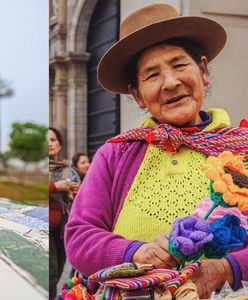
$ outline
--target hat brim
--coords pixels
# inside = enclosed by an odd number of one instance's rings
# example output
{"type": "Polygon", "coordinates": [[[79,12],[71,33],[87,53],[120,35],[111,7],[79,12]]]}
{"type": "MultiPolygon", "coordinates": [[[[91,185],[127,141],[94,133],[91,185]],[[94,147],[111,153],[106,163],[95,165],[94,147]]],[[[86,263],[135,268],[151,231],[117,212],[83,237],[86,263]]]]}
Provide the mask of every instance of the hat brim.
{"type": "Polygon", "coordinates": [[[101,86],[105,89],[115,93],[125,94],[129,94],[128,89],[128,78],[126,78],[126,69],[128,64],[134,55],[146,48],[162,41],[174,38],[186,38],[196,42],[198,44],[204,49],[208,61],[210,61],[221,51],[225,44],[226,40],[226,33],[224,29],[221,25],[210,19],[199,17],[186,16],[158,22],[142,28],[121,39],[108,50],[99,62],[98,69],[98,79],[101,86]]]}

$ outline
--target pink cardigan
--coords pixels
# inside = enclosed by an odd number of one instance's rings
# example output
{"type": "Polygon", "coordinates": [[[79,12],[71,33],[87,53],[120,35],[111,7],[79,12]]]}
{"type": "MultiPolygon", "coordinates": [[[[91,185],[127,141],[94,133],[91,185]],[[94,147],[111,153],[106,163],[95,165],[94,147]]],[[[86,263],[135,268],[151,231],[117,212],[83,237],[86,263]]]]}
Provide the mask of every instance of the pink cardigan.
{"type": "MultiPolygon", "coordinates": [[[[103,268],[113,265],[124,263],[126,251],[135,241],[125,239],[121,236],[112,233],[116,221],[128,191],[143,159],[147,148],[147,144],[142,142],[106,144],[99,148],[95,156],[90,168],[74,201],[69,219],[65,231],[65,245],[68,258],[71,264],[78,270],[87,276],[103,268]]],[[[232,254],[237,267],[239,264],[243,280],[248,280],[248,247],[238,252],[232,254]]]]}

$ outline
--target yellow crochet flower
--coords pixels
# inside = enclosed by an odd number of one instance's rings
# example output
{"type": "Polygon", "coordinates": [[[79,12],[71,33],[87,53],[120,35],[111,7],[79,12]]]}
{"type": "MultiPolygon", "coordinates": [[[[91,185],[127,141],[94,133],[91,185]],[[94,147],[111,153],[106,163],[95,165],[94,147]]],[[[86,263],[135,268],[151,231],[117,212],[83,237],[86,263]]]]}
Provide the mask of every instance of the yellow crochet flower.
{"type": "Polygon", "coordinates": [[[246,170],[243,161],[244,157],[240,155],[234,155],[230,152],[223,152],[217,157],[212,156],[208,158],[206,162],[202,167],[202,169],[208,178],[213,181],[213,188],[215,192],[218,192],[223,194],[222,198],[228,205],[233,206],[237,205],[240,211],[248,211],[248,192],[247,183],[245,187],[241,187],[235,183],[231,173],[235,172],[236,174],[240,175],[244,178],[247,178],[246,182],[248,182],[248,170],[246,170]]]}

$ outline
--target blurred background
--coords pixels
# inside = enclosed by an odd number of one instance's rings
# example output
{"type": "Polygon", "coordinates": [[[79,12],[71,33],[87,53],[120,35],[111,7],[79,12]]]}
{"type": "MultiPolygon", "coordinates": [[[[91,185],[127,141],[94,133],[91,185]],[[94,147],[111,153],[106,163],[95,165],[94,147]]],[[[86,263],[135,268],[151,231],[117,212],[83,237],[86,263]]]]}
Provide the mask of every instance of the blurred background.
{"type": "Polygon", "coordinates": [[[246,96],[247,90],[246,79],[248,75],[248,0],[163,0],[141,0],[137,1],[123,0],[50,0],[49,26],[50,36],[50,76],[49,113],[50,123],[61,131],[65,139],[65,153],[70,157],[77,151],[83,151],[89,154],[90,158],[94,155],[95,151],[109,138],[128,129],[138,127],[144,118],[144,114],[129,96],[112,94],[105,91],[98,85],[96,73],[97,65],[104,52],[117,41],[120,21],[133,11],[144,6],[156,3],[167,3],[173,6],[184,16],[192,15],[208,17],[222,24],[228,34],[227,42],[222,52],[210,64],[210,81],[211,87],[205,103],[205,108],[221,107],[227,111],[231,117],[234,126],[238,125],[241,119],[247,117],[248,109],[246,96]]]}
{"type": "Polygon", "coordinates": [[[28,300],[34,299],[43,300],[48,298],[48,156],[48,143],[47,139],[48,119],[48,9],[48,1],[38,0],[12,0],[8,1],[0,0],[0,35],[1,39],[0,54],[0,266],[1,298],[15,299],[24,297],[28,300]],[[14,288],[10,288],[10,282],[14,282],[14,288]]]}
{"type": "Polygon", "coordinates": [[[1,35],[0,60],[0,197],[4,197],[36,204],[47,204],[47,168],[48,164],[47,153],[48,100],[48,3],[45,1],[35,1],[29,0],[19,1],[15,0],[7,1],[0,0],[0,37],[1,35]]]}

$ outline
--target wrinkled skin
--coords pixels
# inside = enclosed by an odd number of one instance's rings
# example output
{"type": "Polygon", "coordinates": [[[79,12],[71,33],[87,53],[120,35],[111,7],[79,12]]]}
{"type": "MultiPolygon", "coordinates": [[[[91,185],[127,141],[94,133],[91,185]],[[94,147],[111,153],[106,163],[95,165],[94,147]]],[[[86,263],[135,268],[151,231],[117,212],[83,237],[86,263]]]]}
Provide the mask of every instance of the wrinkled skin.
{"type": "Polygon", "coordinates": [[[166,268],[171,269],[180,265],[180,261],[176,258],[171,255],[168,250],[168,237],[163,233],[156,237],[152,242],[143,244],[142,246],[138,248],[138,249],[133,256],[133,262],[138,263],[148,264],[152,264],[155,268],[166,268]]]}
{"type": "Polygon", "coordinates": [[[194,60],[183,48],[170,45],[157,45],[146,50],[140,58],[137,65],[138,69],[137,78],[138,76],[138,87],[129,86],[129,91],[133,96],[140,108],[146,109],[161,123],[167,123],[176,126],[191,126],[201,123],[199,113],[204,101],[205,93],[204,89],[209,83],[208,79],[207,58],[202,56],[201,61],[198,65],[194,60]]]}
{"type": "MultiPolygon", "coordinates": [[[[194,273],[191,279],[196,285],[199,297],[203,299],[209,298],[212,292],[216,290],[220,290],[227,280],[231,286],[233,283],[233,275],[232,268],[228,261],[224,259],[209,259],[203,260],[201,267],[194,273]]],[[[133,262],[146,264],[147,263],[152,264],[156,268],[166,268],[171,269],[179,266],[181,262],[176,258],[169,253],[168,248],[168,237],[163,233],[156,237],[152,242],[143,244],[135,253],[133,257],[133,262]]]]}
{"type": "Polygon", "coordinates": [[[233,275],[232,268],[228,261],[224,259],[207,259],[203,261],[201,267],[195,272],[191,278],[194,283],[196,284],[199,297],[203,299],[210,298],[211,293],[222,288],[227,280],[232,287],[233,281],[233,275]]]}

